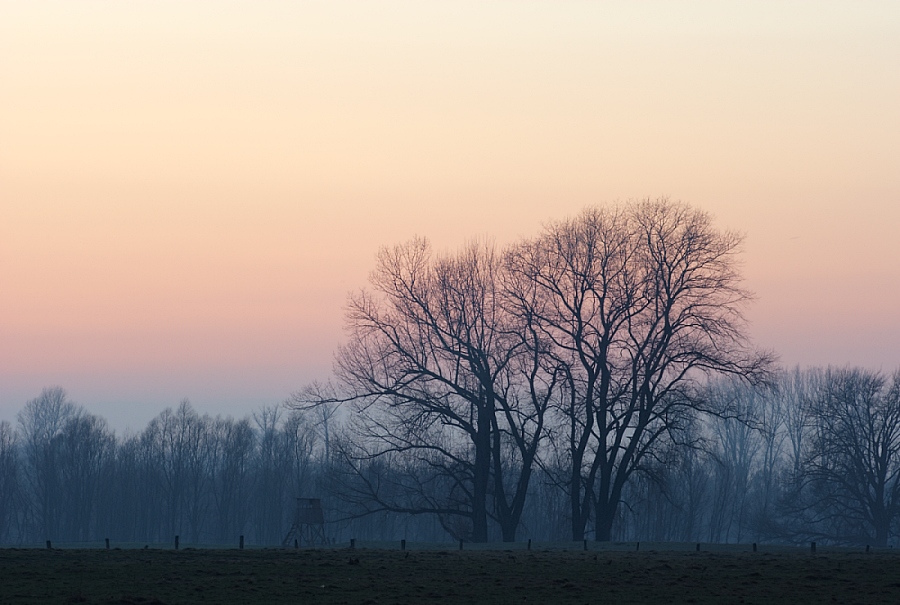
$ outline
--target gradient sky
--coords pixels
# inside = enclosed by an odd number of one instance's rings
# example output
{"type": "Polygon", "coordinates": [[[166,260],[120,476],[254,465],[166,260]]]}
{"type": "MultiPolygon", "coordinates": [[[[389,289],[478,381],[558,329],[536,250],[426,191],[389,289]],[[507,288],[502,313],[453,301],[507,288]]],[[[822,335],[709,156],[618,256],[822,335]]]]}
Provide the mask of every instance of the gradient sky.
{"type": "Polygon", "coordinates": [[[180,2],[42,2],[30,0],[0,3],[0,419],[14,420],[16,412],[45,386],[61,384],[75,400],[120,428],[140,429],[153,416],[187,396],[201,412],[241,415],[283,399],[312,379],[328,379],[333,351],[342,338],[342,307],[348,291],[364,286],[378,248],[424,234],[441,250],[451,250],[474,236],[491,236],[500,244],[537,233],[544,221],[577,213],[585,205],[665,195],[710,211],[720,226],[745,232],[744,274],[757,299],[749,313],[752,335],[759,346],[776,350],[785,364],[851,364],[893,372],[900,359],[900,2],[180,2]]]}

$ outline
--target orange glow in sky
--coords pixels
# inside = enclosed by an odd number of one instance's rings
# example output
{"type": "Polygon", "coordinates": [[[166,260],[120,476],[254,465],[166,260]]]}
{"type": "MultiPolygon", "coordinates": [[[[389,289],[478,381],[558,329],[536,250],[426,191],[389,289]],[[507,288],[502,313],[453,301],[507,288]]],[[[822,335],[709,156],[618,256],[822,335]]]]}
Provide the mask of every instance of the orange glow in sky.
{"type": "Polygon", "coordinates": [[[77,401],[121,427],[139,428],[162,409],[188,396],[201,411],[240,415],[283,399],[312,379],[328,379],[333,350],[342,338],[342,306],[348,292],[364,286],[378,248],[424,234],[441,251],[486,234],[502,244],[537,232],[544,221],[573,214],[588,204],[666,195],[712,212],[720,226],[745,232],[745,283],[758,297],[749,314],[754,341],[779,353],[784,364],[860,365],[891,372],[900,366],[900,8],[897,2],[376,2],[9,2],[0,3],[0,419],[9,419],[45,386],[60,384],[77,401]]]}

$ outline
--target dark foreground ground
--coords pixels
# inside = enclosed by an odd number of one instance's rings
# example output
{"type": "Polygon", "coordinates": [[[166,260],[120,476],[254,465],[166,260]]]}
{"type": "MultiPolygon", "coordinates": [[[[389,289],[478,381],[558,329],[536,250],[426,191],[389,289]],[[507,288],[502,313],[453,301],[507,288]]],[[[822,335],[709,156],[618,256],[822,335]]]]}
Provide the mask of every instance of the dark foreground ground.
{"type": "Polygon", "coordinates": [[[891,552],[855,553],[777,553],[514,551],[482,551],[298,550],[66,550],[0,549],[0,604],[66,603],[168,605],[195,603],[243,604],[248,603],[334,604],[481,603],[549,603],[558,604],[611,603],[865,603],[900,603],[900,555],[891,552]]]}

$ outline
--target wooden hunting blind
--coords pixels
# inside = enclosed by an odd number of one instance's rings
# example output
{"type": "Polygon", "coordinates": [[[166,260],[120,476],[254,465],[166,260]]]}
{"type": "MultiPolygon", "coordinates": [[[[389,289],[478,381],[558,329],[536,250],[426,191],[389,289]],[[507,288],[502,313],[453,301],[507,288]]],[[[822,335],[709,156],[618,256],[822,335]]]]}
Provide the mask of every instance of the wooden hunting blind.
{"type": "Polygon", "coordinates": [[[297,498],[297,502],[293,524],[283,541],[282,546],[290,546],[292,540],[296,540],[298,546],[321,546],[326,544],[324,528],[324,516],[320,498],[297,498]]]}

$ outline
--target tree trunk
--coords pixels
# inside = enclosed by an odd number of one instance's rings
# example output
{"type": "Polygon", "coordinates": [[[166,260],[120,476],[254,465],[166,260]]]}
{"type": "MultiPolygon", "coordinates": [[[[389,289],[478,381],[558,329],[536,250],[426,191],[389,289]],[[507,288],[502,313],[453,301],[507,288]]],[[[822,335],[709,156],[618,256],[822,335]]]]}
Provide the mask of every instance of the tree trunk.
{"type": "Polygon", "coordinates": [[[583,540],[586,526],[587,516],[583,503],[581,495],[582,483],[582,479],[580,471],[580,460],[577,465],[573,463],[570,480],[570,505],[571,519],[572,541],[579,541],[583,540]]]}
{"type": "Polygon", "coordinates": [[[472,533],[472,541],[478,543],[488,542],[487,507],[487,499],[490,474],[490,457],[491,453],[490,440],[490,417],[483,407],[479,412],[477,423],[477,432],[475,442],[475,452],[473,486],[472,519],[473,524],[472,533]]]}
{"type": "Polygon", "coordinates": [[[501,524],[502,542],[515,542],[518,523],[518,518],[514,520],[507,519],[506,522],[501,524]]]}
{"type": "Polygon", "coordinates": [[[601,508],[599,506],[596,512],[595,533],[595,540],[599,542],[611,541],[611,531],[615,515],[615,508],[608,505],[601,508]]]}

